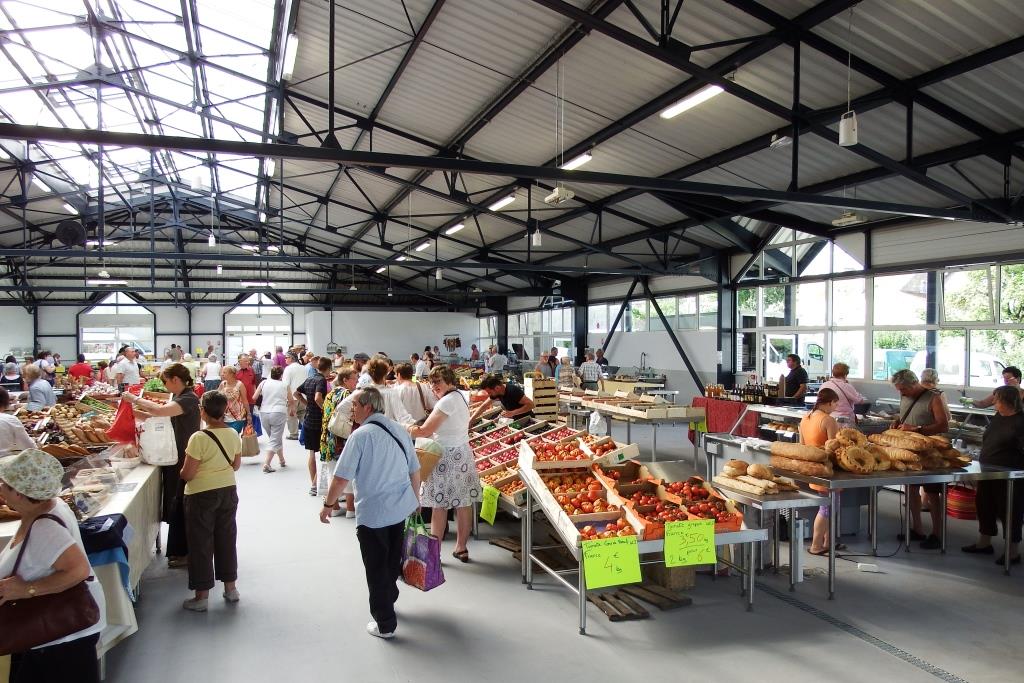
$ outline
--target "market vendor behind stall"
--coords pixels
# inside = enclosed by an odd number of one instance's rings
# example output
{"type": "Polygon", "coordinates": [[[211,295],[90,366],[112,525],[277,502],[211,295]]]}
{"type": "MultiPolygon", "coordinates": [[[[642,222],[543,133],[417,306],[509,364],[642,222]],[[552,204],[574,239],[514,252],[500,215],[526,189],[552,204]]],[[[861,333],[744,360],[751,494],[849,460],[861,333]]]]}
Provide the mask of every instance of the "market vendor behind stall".
{"type": "MultiPolygon", "coordinates": [[[[502,417],[510,418],[514,417],[531,416],[535,403],[525,395],[525,391],[521,386],[511,383],[506,383],[497,375],[488,375],[480,382],[480,389],[486,392],[489,399],[500,401],[503,408],[502,417]]],[[[470,419],[470,424],[477,419],[490,408],[490,403],[484,400],[479,407],[475,409],[470,419]]]]}
{"type": "Polygon", "coordinates": [[[800,356],[796,354],[789,354],[786,359],[787,367],[791,370],[788,374],[780,377],[780,385],[784,386],[785,394],[784,398],[803,398],[806,393],[808,380],[808,375],[806,371],[802,366],[800,356]]]}

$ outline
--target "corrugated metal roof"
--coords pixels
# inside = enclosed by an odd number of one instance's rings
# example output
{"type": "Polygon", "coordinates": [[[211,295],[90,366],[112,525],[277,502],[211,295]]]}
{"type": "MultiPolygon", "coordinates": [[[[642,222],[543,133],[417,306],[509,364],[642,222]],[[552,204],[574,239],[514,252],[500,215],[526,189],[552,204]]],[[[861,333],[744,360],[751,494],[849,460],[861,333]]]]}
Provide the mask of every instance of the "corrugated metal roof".
{"type": "Polygon", "coordinates": [[[1006,132],[1024,127],[1024,98],[1020,97],[1021,83],[1020,75],[1024,69],[1024,55],[1017,55],[925,88],[925,92],[946,103],[952,104],[966,115],[998,132],[1006,132]]]}

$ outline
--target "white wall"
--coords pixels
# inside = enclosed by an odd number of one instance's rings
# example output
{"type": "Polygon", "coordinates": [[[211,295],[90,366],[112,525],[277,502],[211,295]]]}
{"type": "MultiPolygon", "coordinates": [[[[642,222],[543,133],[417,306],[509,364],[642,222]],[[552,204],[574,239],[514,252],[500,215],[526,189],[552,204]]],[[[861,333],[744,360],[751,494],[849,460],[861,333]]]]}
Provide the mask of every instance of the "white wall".
{"type": "Polygon", "coordinates": [[[1024,251],[1024,230],[1017,226],[997,223],[983,223],[935,220],[904,228],[896,228],[876,231],[872,238],[872,266],[879,266],[906,263],[926,263],[933,260],[944,260],[977,256],[997,258],[1008,253],[1024,251]]]}
{"type": "MultiPolygon", "coordinates": [[[[652,277],[649,281],[650,290],[655,293],[671,291],[695,289],[705,289],[715,286],[713,282],[705,278],[697,276],[665,276],[661,277],[652,277]]],[[[628,292],[633,279],[624,279],[615,281],[593,285],[588,288],[588,296],[591,301],[597,301],[615,298],[624,298],[628,292]]],[[[638,284],[633,293],[633,298],[643,298],[643,287],[638,284]]]]}
{"type": "MultiPolygon", "coordinates": [[[[663,331],[648,332],[616,332],[610,345],[605,352],[610,364],[626,368],[640,365],[642,353],[646,353],[645,365],[666,374],[666,389],[680,391],[677,401],[681,404],[689,404],[691,397],[701,394],[667,333],[663,331]]],[[[678,330],[674,333],[704,384],[713,382],[716,376],[718,360],[717,349],[717,332],[713,330],[678,330]]],[[[594,349],[601,343],[604,333],[588,334],[588,345],[594,349]]]]}
{"type": "MultiPolygon", "coordinates": [[[[11,306],[0,309],[0,347],[0,361],[13,349],[21,349],[29,352],[33,351],[33,321],[31,313],[20,307],[11,306]]],[[[22,356],[18,354],[18,362],[22,360],[22,356]]]]}
{"type": "Polygon", "coordinates": [[[464,355],[468,355],[469,345],[474,342],[479,333],[479,325],[474,313],[408,312],[347,311],[334,311],[333,316],[327,311],[309,311],[305,317],[306,343],[308,348],[317,353],[324,353],[328,343],[332,342],[347,348],[348,356],[361,351],[370,355],[382,350],[394,359],[406,359],[411,353],[421,351],[425,345],[441,346],[444,334],[459,334],[463,344],[464,355]]]}

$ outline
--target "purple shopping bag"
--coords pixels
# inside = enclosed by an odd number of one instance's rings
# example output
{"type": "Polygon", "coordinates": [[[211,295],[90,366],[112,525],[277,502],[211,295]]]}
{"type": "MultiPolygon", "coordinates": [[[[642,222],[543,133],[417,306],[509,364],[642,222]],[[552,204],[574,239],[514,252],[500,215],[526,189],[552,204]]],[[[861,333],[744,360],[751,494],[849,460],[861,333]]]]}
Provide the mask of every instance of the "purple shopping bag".
{"type": "Polygon", "coordinates": [[[428,591],[444,583],[445,579],[442,571],[440,554],[441,544],[439,539],[429,534],[420,515],[416,514],[407,519],[401,555],[403,580],[409,585],[424,591],[428,591]]]}

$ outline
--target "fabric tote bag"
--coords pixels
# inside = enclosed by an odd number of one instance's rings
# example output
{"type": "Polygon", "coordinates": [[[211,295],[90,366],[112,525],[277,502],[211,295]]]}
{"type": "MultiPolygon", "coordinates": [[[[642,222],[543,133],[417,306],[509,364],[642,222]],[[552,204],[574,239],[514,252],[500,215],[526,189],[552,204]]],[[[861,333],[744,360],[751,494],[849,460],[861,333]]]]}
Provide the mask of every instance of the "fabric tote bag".
{"type": "Polygon", "coordinates": [[[246,426],[241,435],[241,444],[242,448],[241,453],[242,457],[249,457],[259,455],[260,449],[258,442],[258,438],[254,431],[250,426],[246,426]]]}
{"type": "Polygon", "coordinates": [[[420,515],[416,514],[407,518],[401,556],[403,581],[407,584],[425,592],[444,584],[445,579],[442,571],[440,554],[441,544],[439,539],[429,534],[420,515]]]}

